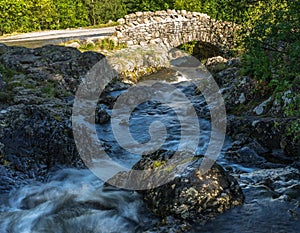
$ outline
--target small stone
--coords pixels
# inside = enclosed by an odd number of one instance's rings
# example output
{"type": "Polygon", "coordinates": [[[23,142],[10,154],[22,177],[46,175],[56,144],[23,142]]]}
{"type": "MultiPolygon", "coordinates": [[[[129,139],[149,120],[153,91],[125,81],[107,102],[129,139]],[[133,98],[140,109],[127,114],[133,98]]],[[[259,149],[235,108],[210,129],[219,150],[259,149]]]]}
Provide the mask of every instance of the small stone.
{"type": "Polygon", "coordinates": [[[67,47],[78,48],[76,49],[80,48],[80,44],[77,42],[73,42],[69,44],[66,44],[67,47]]]}
{"type": "Polygon", "coordinates": [[[126,42],[128,46],[130,46],[134,45],[134,42],[131,40],[129,40],[126,42]]]}
{"type": "Polygon", "coordinates": [[[269,98],[253,109],[253,113],[254,112],[258,115],[260,115],[264,113],[268,104],[272,101],[272,97],[269,97],[269,98]]]}
{"type": "Polygon", "coordinates": [[[139,17],[143,16],[143,12],[137,12],[134,14],[138,17],[139,17]]]}
{"type": "Polygon", "coordinates": [[[95,46],[95,42],[90,38],[88,38],[83,42],[87,45],[90,45],[95,46]]]}
{"type": "Polygon", "coordinates": [[[109,122],[110,118],[110,115],[104,110],[102,109],[98,111],[96,117],[95,122],[99,124],[104,124],[108,122],[109,122]]]}
{"type": "Polygon", "coordinates": [[[142,46],[146,46],[148,43],[145,41],[140,41],[140,43],[138,43],[142,46]]]}
{"type": "Polygon", "coordinates": [[[119,31],[116,31],[116,37],[118,38],[122,38],[123,37],[123,33],[119,31]]]}
{"type": "Polygon", "coordinates": [[[167,14],[173,14],[173,11],[171,9],[167,9],[167,14]]]}
{"type": "Polygon", "coordinates": [[[117,22],[121,25],[125,24],[125,19],[123,18],[120,19],[119,18],[117,22]]]}
{"type": "Polygon", "coordinates": [[[241,94],[238,101],[239,101],[240,104],[243,104],[246,100],[245,95],[246,94],[242,93],[241,94]]]}
{"type": "Polygon", "coordinates": [[[3,77],[1,73],[0,74],[0,91],[3,91],[4,90],[6,85],[4,81],[3,82],[3,77]]]}

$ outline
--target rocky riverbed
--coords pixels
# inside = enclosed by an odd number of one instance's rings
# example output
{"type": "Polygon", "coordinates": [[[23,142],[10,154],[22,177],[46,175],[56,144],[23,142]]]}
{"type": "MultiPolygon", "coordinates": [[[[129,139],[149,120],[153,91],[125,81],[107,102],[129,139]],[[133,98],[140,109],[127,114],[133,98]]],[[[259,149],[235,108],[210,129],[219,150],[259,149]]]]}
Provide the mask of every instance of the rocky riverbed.
{"type": "MultiPolygon", "coordinates": [[[[201,176],[197,168],[201,160],[201,156],[192,161],[183,173],[167,185],[140,193],[145,201],[141,208],[147,206],[156,217],[147,215],[147,219],[160,218],[145,227],[141,227],[138,232],[186,232],[198,229],[204,232],[211,227],[210,221],[221,213],[226,212],[215,220],[217,229],[228,214],[236,219],[239,210],[243,215],[247,212],[249,205],[254,205],[251,201],[258,195],[257,202],[265,204],[264,197],[270,198],[285,211],[283,219],[290,218],[289,225],[296,223],[299,213],[300,179],[299,164],[299,140],[293,140],[298,135],[288,135],[286,130],[294,119],[283,117],[283,109],[272,96],[254,93],[253,89],[259,85],[249,77],[239,75],[241,61],[237,58],[227,60],[221,57],[209,58],[205,66],[212,72],[224,98],[227,111],[227,132],[231,141],[213,167],[206,175],[201,176]],[[229,211],[225,211],[244,202],[244,194],[246,197],[245,204],[229,211]],[[208,225],[202,225],[208,221],[208,225]]],[[[93,52],[82,53],[75,49],[58,46],[49,46],[33,49],[0,45],[0,174],[1,178],[0,191],[3,197],[18,195],[25,186],[38,182],[40,186],[44,183],[56,181],[51,174],[66,168],[87,169],[79,155],[74,141],[71,118],[75,92],[89,70],[104,57],[102,54],[93,52]]],[[[105,128],[111,117],[111,110],[119,94],[131,86],[114,79],[99,99],[95,114],[96,125],[104,125],[103,131],[110,132],[105,128]]],[[[166,150],[135,162],[134,168],[148,169],[151,176],[151,170],[164,167],[171,150],[166,150]]],[[[143,75],[155,71],[154,67],[161,69],[165,64],[159,65],[152,51],[137,55],[143,58],[136,61],[141,68],[143,59],[151,58],[149,63],[153,68],[134,73],[143,75]]],[[[96,200],[88,199],[75,207],[94,208],[99,204],[101,210],[114,209],[116,204],[109,207],[101,206],[104,197],[96,200]]],[[[202,110],[207,108],[199,105],[199,116],[209,122],[210,116],[202,110]]],[[[129,68],[135,70],[134,63],[126,67],[120,80],[124,81],[129,68]]],[[[4,215],[0,215],[0,222],[9,219],[10,213],[3,209],[4,215]]],[[[49,199],[25,207],[20,204],[19,209],[30,209],[49,199]]],[[[131,203],[135,203],[128,194],[119,196],[131,203]]],[[[51,210],[53,214],[62,212],[56,204],[51,210]]],[[[161,70],[162,76],[170,75],[168,70],[161,70]]],[[[129,83],[133,84],[133,76],[129,75],[129,83]]],[[[69,180],[60,177],[58,182],[69,180]]],[[[184,87],[190,92],[195,93],[192,89],[184,87]]],[[[87,183],[96,181],[92,177],[87,183]]],[[[290,227],[286,228],[293,232],[294,227],[290,227]]],[[[43,229],[39,223],[36,229],[43,229]]],[[[253,232],[269,232],[263,230],[253,232]]],[[[129,215],[128,219],[136,218],[129,215]]],[[[287,96],[281,96],[287,101],[287,96]]],[[[123,177],[118,177],[120,183],[123,177]]],[[[126,54],[133,54],[132,50],[126,54]]],[[[134,82],[138,81],[134,75],[134,82]]],[[[6,206],[4,200],[1,205],[6,206]]],[[[131,59],[128,55],[125,60],[131,59]]],[[[46,188],[43,195],[48,192],[46,188]]],[[[77,200],[73,196],[71,200],[77,200]]]]}

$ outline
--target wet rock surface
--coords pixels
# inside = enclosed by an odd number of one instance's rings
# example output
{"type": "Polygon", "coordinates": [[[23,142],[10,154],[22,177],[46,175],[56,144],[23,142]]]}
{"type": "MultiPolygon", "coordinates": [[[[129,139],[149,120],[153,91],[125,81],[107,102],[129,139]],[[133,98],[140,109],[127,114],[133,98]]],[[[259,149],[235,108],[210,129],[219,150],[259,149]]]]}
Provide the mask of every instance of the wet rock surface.
{"type": "MultiPolygon", "coordinates": [[[[151,190],[147,190],[143,192],[144,198],[150,209],[156,214],[162,217],[165,217],[170,215],[180,219],[196,222],[204,222],[207,220],[212,218],[230,208],[243,203],[243,194],[236,180],[225,172],[220,166],[216,164],[206,173],[202,175],[199,167],[202,161],[201,159],[191,162],[191,163],[182,174],[178,174],[174,180],[165,185],[151,190]]],[[[147,165],[143,164],[140,168],[146,169],[154,165],[150,162],[147,165]]],[[[140,161],[137,167],[144,162],[140,161]]]]}
{"type": "MultiPolygon", "coordinates": [[[[204,223],[227,210],[243,203],[244,197],[242,191],[235,178],[230,175],[219,165],[215,164],[207,172],[202,172],[200,166],[203,162],[203,158],[199,158],[182,159],[187,157],[184,152],[177,154],[181,161],[169,164],[168,160],[173,157],[174,151],[161,151],[145,156],[133,166],[133,170],[144,170],[143,174],[137,177],[134,177],[134,181],[145,185],[144,189],[155,185],[157,181],[164,185],[158,187],[139,191],[146,202],[148,207],[153,213],[162,218],[173,218],[190,223],[204,223]]],[[[122,172],[118,174],[107,182],[114,183],[120,185],[133,175],[131,172],[127,173],[122,172]]]]}
{"type": "Polygon", "coordinates": [[[255,140],[263,147],[270,151],[269,155],[270,154],[275,156],[277,150],[281,150],[283,155],[295,160],[300,158],[300,143],[299,139],[294,139],[297,135],[288,135],[287,130],[291,125],[294,119],[289,118],[271,117],[243,116],[229,116],[228,133],[236,140],[242,139],[242,140],[250,142],[251,140],[255,140]]]}
{"type": "MultiPolygon", "coordinates": [[[[279,155],[276,151],[281,150],[284,157],[288,156],[296,160],[300,158],[300,141],[299,132],[295,132],[291,134],[288,131],[292,124],[298,117],[286,117],[283,110],[288,102],[287,94],[283,93],[282,99],[283,103],[279,104],[279,100],[273,97],[272,93],[268,93],[266,84],[260,83],[250,77],[241,75],[241,61],[238,57],[227,61],[219,57],[208,59],[207,65],[219,86],[224,99],[228,116],[228,122],[227,131],[230,136],[242,146],[247,146],[247,144],[254,140],[263,147],[270,151],[269,157],[279,155]]],[[[259,153],[260,156],[265,153],[259,153]]]]}
{"type": "Polygon", "coordinates": [[[245,195],[245,199],[244,204],[232,209],[217,217],[203,226],[195,226],[190,232],[194,233],[199,232],[209,233],[210,232],[250,232],[261,233],[274,231],[283,232],[291,232],[295,233],[299,231],[299,217],[300,213],[299,198],[299,169],[289,166],[283,168],[267,169],[262,169],[251,172],[245,172],[236,177],[245,195]]]}
{"type": "Polygon", "coordinates": [[[104,57],[101,53],[89,52],[82,53],[78,50],[74,48],[65,48],[67,47],[49,45],[44,47],[34,49],[30,49],[19,47],[6,47],[5,52],[1,55],[0,60],[1,64],[5,67],[12,70],[16,73],[21,73],[23,78],[30,79],[37,82],[40,81],[47,82],[56,81],[62,89],[75,92],[81,78],[83,78],[87,71],[95,64],[104,57]]]}
{"type": "Polygon", "coordinates": [[[259,186],[265,190],[265,192],[272,196],[274,199],[282,197],[288,201],[300,201],[300,170],[294,167],[288,166],[287,167],[274,169],[264,169],[249,173],[245,173],[240,175],[240,181],[243,186],[248,186],[252,185],[259,186]]]}
{"type": "Polygon", "coordinates": [[[1,156],[1,180],[0,191],[6,192],[17,186],[27,183],[27,179],[44,180],[45,176],[50,169],[60,165],[76,167],[85,167],[79,157],[72,134],[71,118],[74,95],[78,85],[88,70],[96,63],[104,57],[102,54],[91,52],[82,53],[75,49],[58,46],[47,46],[35,49],[30,49],[18,47],[9,47],[2,45],[0,56],[0,120],[1,124],[0,131],[1,144],[0,148],[1,156]]]}

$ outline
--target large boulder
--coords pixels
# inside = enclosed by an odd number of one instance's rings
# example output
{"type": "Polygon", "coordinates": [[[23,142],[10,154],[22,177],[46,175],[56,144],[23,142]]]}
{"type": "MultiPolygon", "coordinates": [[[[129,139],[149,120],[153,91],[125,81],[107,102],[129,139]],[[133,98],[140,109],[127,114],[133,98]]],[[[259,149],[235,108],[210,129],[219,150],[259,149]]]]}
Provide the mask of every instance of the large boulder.
{"type": "MultiPolygon", "coordinates": [[[[162,181],[167,180],[169,176],[175,177],[173,180],[159,187],[139,191],[142,195],[149,209],[155,214],[163,218],[171,216],[181,220],[195,222],[204,222],[233,207],[243,203],[244,197],[240,187],[235,179],[230,175],[219,165],[215,164],[205,173],[201,174],[200,166],[204,159],[199,157],[181,161],[185,163],[183,171],[181,166],[172,166],[172,164],[168,164],[168,160],[173,156],[174,152],[168,151],[160,151],[143,157],[140,161],[133,166],[133,169],[146,171],[141,176],[135,177],[135,181],[149,187],[153,186],[152,182],[162,181]]],[[[119,173],[108,181],[108,183],[114,183],[122,186],[131,173],[119,173]]],[[[185,156],[182,151],[178,157],[185,156]]]]}

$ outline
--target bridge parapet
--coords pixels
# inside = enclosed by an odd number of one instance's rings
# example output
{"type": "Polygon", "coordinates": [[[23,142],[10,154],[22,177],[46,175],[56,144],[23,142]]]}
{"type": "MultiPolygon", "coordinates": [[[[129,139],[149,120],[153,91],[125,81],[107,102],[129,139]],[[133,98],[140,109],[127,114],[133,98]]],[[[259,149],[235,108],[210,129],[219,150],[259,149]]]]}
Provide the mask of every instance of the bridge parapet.
{"type": "Polygon", "coordinates": [[[164,44],[168,47],[176,47],[180,45],[195,40],[210,43],[224,50],[231,49],[234,45],[234,36],[238,27],[235,23],[219,21],[211,18],[208,15],[196,12],[190,12],[183,10],[166,10],[168,11],[146,12],[137,12],[126,16],[118,21],[120,25],[116,29],[115,37],[117,41],[129,45],[164,44]]]}

